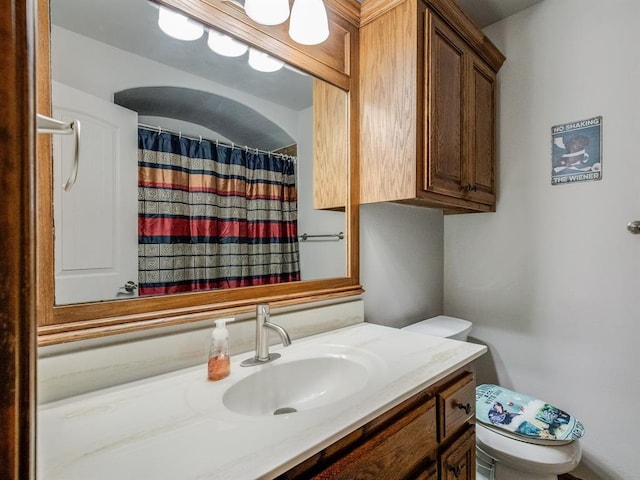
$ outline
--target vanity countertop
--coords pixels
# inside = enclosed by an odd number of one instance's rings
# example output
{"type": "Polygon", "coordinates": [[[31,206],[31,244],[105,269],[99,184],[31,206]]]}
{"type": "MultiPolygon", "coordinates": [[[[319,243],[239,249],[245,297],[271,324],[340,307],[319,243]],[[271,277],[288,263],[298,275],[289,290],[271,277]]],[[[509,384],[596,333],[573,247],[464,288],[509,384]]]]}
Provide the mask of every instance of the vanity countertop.
{"type": "Polygon", "coordinates": [[[270,351],[283,354],[273,365],[328,352],[352,352],[362,358],[370,358],[373,375],[362,390],[335,403],[285,415],[253,416],[234,413],[223,405],[223,393],[233,385],[266,366],[243,368],[238,364],[251,353],[233,356],[230,377],[212,383],[206,380],[206,364],[39,406],[37,422],[37,477],[42,480],[161,479],[182,480],[271,478],[285,471],[396,405],[482,355],[486,350],[485,346],[405,332],[397,329],[364,323],[298,340],[290,347],[273,346],[270,351]]]}

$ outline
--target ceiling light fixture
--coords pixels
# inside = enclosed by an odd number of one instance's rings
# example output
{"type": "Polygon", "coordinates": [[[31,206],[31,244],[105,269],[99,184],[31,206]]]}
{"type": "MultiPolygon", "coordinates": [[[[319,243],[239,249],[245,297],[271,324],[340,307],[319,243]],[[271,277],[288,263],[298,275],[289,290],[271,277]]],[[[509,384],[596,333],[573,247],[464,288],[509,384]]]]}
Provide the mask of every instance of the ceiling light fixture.
{"type": "Polygon", "coordinates": [[[244,7],[246,14],[254,21],[263,25],[277,25],[286,21],[289,16],[289,0],[245,0],[244,7]]]}
{"type": "MultiPolygon", "coordinates": [[[[295,42],[306,45],[315,45],[323,42],[329,37],[329,29],[326,9],[323,0],[294,0],[289,21],[289,35],[295,42]]],[[[278,25],[289,19],[289,0],[245,0],[244,5],[245,13],[256,22],[263,25],[278,25]]]]}
{"type": "MultiPolygon", "coordinates": [[[[326,11],[322,0],[295,0],[291,14],[290,25],[290,35],[293,40],[306,45],[312,45],[323,42],[329,35],[326,11]]],[[[259,50],[252,48],[240,41],[213,29],[208,29],[208,35],[207,46],[214,52],[220,55],[230,57],[238,57],[244,55],[249,49],[248,63],[253,69],[263,72],[275,72],[286,66],[283,62],[259,50]]],[[[173,38],[190,41],[200,38],[204,32],[204,26],[181,14],[159,5],[158,25],[162,31],[173,38]]],[[[307,74],[289,66],[292,71],[305,75],[307,74]]],[[[259,2],[270,3],[272,0],[258,0],[259,2]]],[[[252,2],[245,0],[245,7],[252,2]]],[[[287,1],[287,17],[288,15],[288,0],[287,1]]]]}
{"type": "Polygon", "coordinates": [[[295,0],[291,12],[291,16],[289,24],[289,34],[292,39],[298,43],[306,45],[314,45],[322,43],[328,38],[329,34],[328,22],[326,9],[322,0],[295,0]]]}
{"type": "Polygon", "coordinates": [[[276,59],[265,53],[250,47],[248,62],[250,66],[256,70],[263,72],[274,72],[280,70],[285,64],[281,61],[276,59]]]}
{"type": "Polygon", "coordinates": [[[220,55],[231,57],[238,57],[247,52],[249,46],[215,30],[209,30],[207,45],[214,52],[220,55]]]}
{"type": "Polygon", "coordinates": [[[203,26],[193,21],[181,14],[160,6],[159,11],[158,24],[162,31],[168,35],[176,39],[189,41],[199,39],[203,34],[204,30],[203,26]]]}

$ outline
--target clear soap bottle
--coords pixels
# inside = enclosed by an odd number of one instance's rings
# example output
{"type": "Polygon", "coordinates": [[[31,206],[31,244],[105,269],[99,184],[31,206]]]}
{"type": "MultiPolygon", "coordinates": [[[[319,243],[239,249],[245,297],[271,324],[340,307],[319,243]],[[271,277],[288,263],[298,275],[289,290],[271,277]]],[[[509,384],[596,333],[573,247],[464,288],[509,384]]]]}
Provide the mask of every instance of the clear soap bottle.
{"type": "Polygon", "coordinates": [[[215,321],[215,327],[211,335],[211,342],[208,363],[208,380],[214,381],[223,379],[230,374],[229,334],[226,328],[226,321],[229,319],[219,319],[215,321]]]}

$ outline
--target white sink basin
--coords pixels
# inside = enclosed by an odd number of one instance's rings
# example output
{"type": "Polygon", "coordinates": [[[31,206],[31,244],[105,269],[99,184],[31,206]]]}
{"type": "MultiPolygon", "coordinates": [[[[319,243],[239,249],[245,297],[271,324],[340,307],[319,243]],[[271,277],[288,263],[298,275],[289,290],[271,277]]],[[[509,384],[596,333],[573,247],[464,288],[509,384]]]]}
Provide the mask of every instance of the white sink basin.
{"type": "Polygon", "coordinates": [[[223,395],[223,404],[230,410],[241,414],[253,416],[266,416],[304,411],[333,404],[362,390],[370,380],[370,370],[355,360],[340,356],[327,355],[299,359],[282,363],[277,362],[259,367],[260,370],[232,385],[223,395]]]}

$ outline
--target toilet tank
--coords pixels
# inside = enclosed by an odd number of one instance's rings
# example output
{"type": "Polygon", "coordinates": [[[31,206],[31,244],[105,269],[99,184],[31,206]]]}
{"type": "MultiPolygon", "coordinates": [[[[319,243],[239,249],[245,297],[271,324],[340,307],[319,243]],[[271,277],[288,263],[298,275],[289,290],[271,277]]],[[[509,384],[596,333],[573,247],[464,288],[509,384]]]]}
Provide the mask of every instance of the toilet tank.
{"type": "Polygon", "coordinates": [[[472,322],[459,318],[442,315],[434,317],[407,326],[401,329],[407,331],[422,334],[453,339],[462,341],[466,341],[472,329],[472,322]]]}

